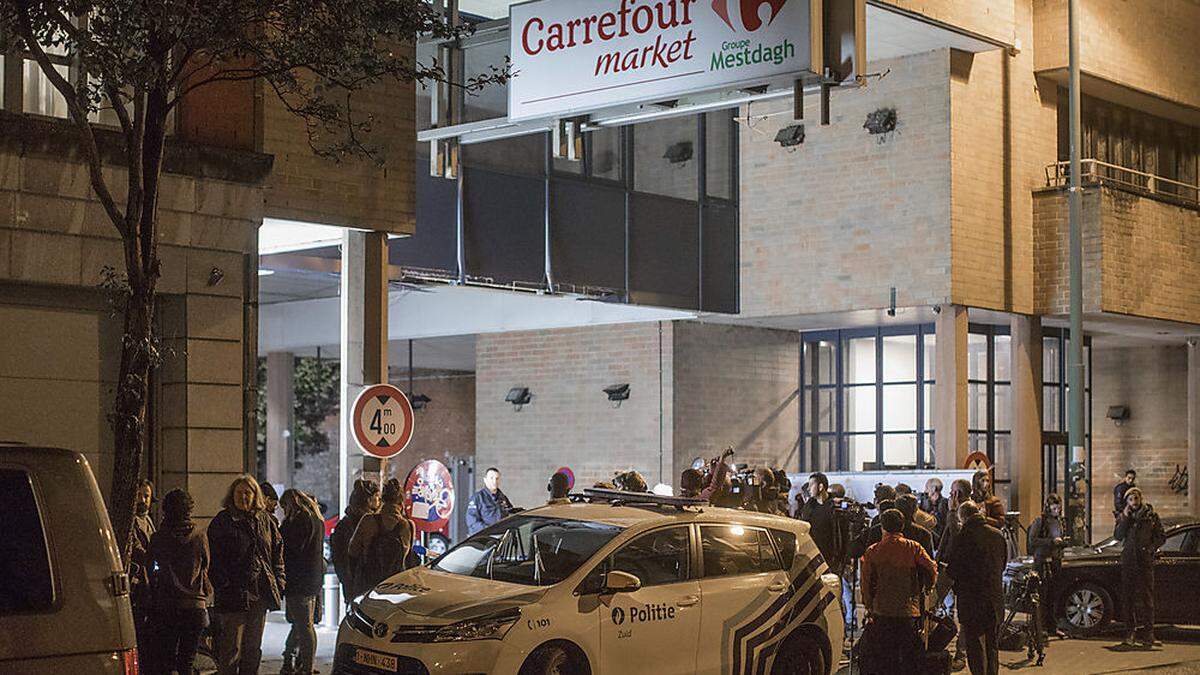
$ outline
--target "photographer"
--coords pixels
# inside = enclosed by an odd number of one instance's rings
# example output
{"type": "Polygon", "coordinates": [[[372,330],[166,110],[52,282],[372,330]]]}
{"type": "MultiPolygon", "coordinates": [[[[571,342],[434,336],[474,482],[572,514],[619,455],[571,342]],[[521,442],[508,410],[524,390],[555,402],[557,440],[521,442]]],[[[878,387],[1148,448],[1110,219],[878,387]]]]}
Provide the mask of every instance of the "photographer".
{"type": "Polygon", "coordinates": [[[1041,604],[1042,614],[1042,631],[1054,634],[1058,633],[1054,623],[1054,614],[1051,599],[1055,597],[1053,593],[1053,584],[1061,568],[1065,544],[1064,535],[1065,530],[1062,518],[1062,499],[1056,494],[1052,493],[1047,496],[1042,513],[1029,527],[1027,537],[1027,549],[1034,559],[1035,565],[1041,576],[1042,587],[1040,596],[1046,600],[1041,604]]]}
{"type": "Polygon", "coordinates": [[[728,459],[734,455],[734,449],[730,446],[723,451],[719,458],[715,458],[709,462],[707,474],[693,468],[682,471],[680,483],[681,488],[680,493],[683,497],[699,498],[711,500],[712,496],[726,484],[729,470],[728,459]]]}

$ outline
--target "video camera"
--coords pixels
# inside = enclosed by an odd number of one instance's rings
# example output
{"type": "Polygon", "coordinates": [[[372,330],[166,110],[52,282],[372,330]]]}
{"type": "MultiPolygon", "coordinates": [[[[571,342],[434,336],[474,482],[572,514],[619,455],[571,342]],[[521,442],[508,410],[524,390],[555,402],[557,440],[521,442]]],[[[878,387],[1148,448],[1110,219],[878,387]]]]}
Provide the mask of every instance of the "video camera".
{"type": "Polygon", "coordinates": [[[832,501],[835,517],[843,519],[849,524],[851,539],[857,536],[869,527],[871,519],[869,512],[876,509],[876,505],[870,502],[860,502],[844,497],[835,497],[832,501]]]}

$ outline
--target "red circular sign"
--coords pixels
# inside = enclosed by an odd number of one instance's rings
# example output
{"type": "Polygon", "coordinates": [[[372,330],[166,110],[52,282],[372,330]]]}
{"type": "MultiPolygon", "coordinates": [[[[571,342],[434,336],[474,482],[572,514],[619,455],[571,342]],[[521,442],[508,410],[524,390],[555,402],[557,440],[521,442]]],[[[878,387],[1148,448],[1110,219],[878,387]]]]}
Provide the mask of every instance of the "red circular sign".
{"type": "Polygon", "coordinates": [[[439,532],[447,526],[455,504],[455,497],[452,478],[448,469],[438,460],[427,460],[417,465],[409,474],[405,484],[405,494],[411,518],[416,529],[423,532],[439,532]]]}
{"type": "Polygon", "coordinates": [[[353,406],[352,425],[355,437],[359,445],[367,454],[384,459],[394,457],[402,452],[412,439],[414,425],[414,418],[411,403],[401,390],[391,384],[380,384],[367,387],[358,396],[353,406]]]}
{"type": "Polygon", "coordinates": [[[566,489],[570,490],[573,489],[575,482],[575,476],[572,470],[568,467],[563,466],[559,468],[555,473],[566,475],[568,484],[566,489]]]}
{"type": "Polygon", "coordinates": [[[990,471],[992,468],[992,463],[984,452],[971,452],[964,461],[964,469],[977,471],[981,470],[990,471]]]}

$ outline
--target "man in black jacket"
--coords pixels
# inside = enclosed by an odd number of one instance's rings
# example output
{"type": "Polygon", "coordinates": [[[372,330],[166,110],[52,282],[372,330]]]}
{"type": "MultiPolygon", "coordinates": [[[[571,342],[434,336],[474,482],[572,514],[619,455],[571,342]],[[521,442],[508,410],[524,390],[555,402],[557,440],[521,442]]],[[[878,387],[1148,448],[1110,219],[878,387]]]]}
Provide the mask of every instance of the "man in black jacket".
{"type": "Polygon", "coordinates": [[[1126,493],[1126,505],[1117,522],[1115,538],[1123,542],[1121,557],[1121,570],[1124,604],[1128,608],[1130,632],[1123,643],[1128,646],[1152,647],[1155,643],[1153,628],[1155,583],[1154,578],[1154,561],[1158,550],[1166,540],[1165,533],[1159,517],[1150,504],[1146,503],[1140,489],[1132,486],[1126,493]]]}
{"type": "Polygon", "coordinates": [[[1003,604],[1002,575],[1007,562],[1007,547],[1003,535],[995,528],[988,524],[978,505],[968,500],[959,507],[958,513],[962,526],[956,537],[949,559],[946,571],[953,581],[958,605],[958,616],[962,631],[958,639],[964,642],[971,675],[998,675],[998,629],[1002,622],[1003,604]]]}
{"type": "MultiPolygon", "coordinates": [[[[932,535],[928,530],[912,522],[909,514],[917,509],[916,500],[912,494],[902,495],[894,502],[886,499],[878,504],[880,513],[895,508],[901,511],[905,518],[902,533],[905,539],[909,539],[919,544],[932,559],[934,552],[932,535]]],[[[850,544],[850,558],[861,558],[869,547],[883,539],[883,529],[880,522],[876,522],[850,544]]]]}
{"type": "Polygon", "coordinates": [[[1127,491],[1136,486],[1136,472],[1132,467],[1125,472],[1123,479],[1114,486],[1113,490],[1114,504],[1112,512],[1114,519],[1114,524],[1118,521],[1127,504],[1126,499],[1127,491]]]}

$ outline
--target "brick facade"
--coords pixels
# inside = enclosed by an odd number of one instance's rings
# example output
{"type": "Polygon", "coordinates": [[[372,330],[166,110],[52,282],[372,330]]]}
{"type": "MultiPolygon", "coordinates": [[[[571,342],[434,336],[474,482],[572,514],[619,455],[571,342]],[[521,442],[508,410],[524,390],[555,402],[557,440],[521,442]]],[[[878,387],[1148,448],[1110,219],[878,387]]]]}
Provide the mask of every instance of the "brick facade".
{"type": "Polygon", "coordinates": [[[1167,484],[1178,465],[1187,465],[1187,349],[1183,345],[1138,347],[1096,348],[1092,354],[1093,381],[1092,425],[1093,433],[1093,532],[1098,540],[1112,531],[1112,488],[1130,467],[1138,470],[1138,484],[1161,516],[1182,515],[1187,512],[1187,496],[1170,490],[1167,484]],[[1118,426],[1104,416],[1107,408],[1115,405],[1130,406],[1130,418],[1118,426]]]}
{"type": "MultiPolygon", "coordinates": [[[[1083,195],[1084,279],[1085,311],[1111,313],[1200,324],[1200,289],[1195,282],[1195,272],[1200,266],[1200,212],[1124,191],[1106,188],[1087,188],[1083,195]]],[[[1043,190],[1035,195],[1035,219],[1037,223],[1037,243],[1038,311],[1050,314],[1065,314],[1068,310],[1067,196],[1062,190],[1043,190]]]]}
{"type": "Polygon", "coordinates": [[[898,306],[940,304],[950,299],[950,98],[949,51],[940,50],[871,65],[875,69],[892,73],[864,88],[835,92],[832,96],[830,126],[806,121],[806,142],[790,150],[773,142],[777,130],[792,123],[785,102],[759,103],[741,111],[751,122],[741,125],[740,147],[741,231],[741,314],[750,317],[831,312],[888,307],[891,287],[896,287],[898,306]],[[886,107],[897,109],[898,127],[894,133],[872,137],[862,126],[869,112],[886,107]]]}
{"type": "Polygon", "coordinates": [[[649,482],[673,482],[672,457],[673,324],[652,322],[562,330],[479,335],[476,348],[476,467],[498,466],[503,474],[503,488],[517,506],[533,506],[546,501],[545,482],[558,467],[568,465],[575,472],[578,489],[612,477],[615,470],[638,469],[649,482]],[[519,412],[503,399],[511,387],[528,387],[535,398],[519,412]],[[615,409],[601,389],[619,383],[631,384],[631,398],[615,409]]]}

